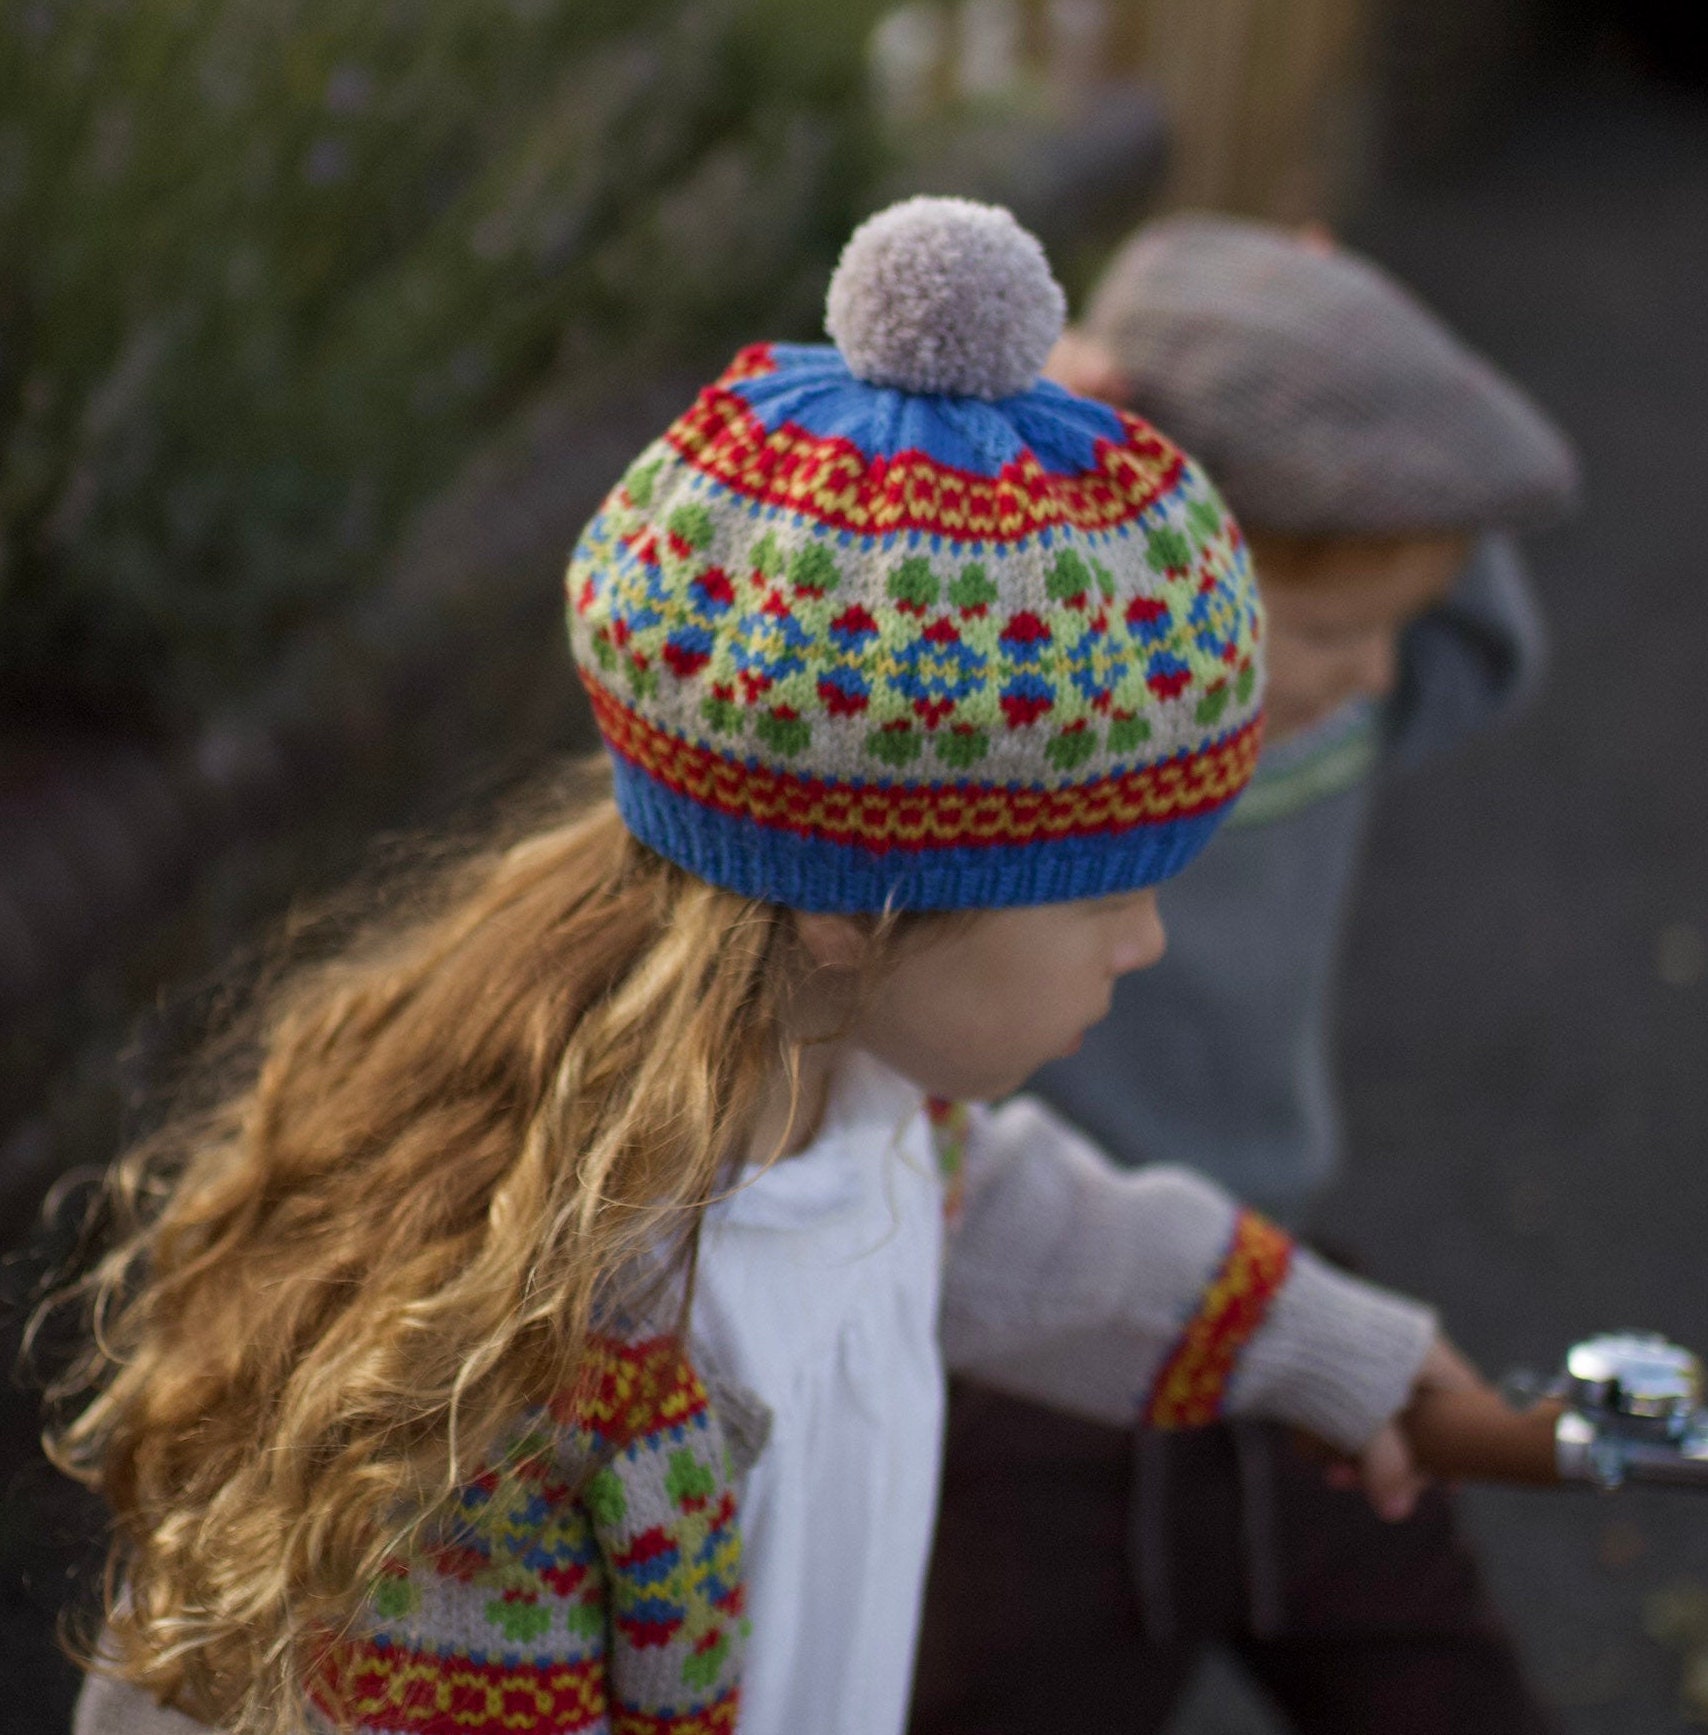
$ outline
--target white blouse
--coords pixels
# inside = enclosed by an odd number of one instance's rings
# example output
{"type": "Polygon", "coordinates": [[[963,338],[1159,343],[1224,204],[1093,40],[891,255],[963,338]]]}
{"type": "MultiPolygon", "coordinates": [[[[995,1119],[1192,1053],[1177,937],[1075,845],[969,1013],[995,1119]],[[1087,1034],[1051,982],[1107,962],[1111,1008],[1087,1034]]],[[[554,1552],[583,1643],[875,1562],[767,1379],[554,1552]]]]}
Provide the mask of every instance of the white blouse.
{"type": "Polygon", "coordinates": [[[876,1062],[856,1055],[839,1070],[819,1135],[805,1152],[767,1168],[710,1211],[702,1234],[694,1315],[695,1337],[719,1372],[752,1389],[772,1410],[771,1435],[747,1482],[742,1515],[751,1637],[743,1673],[741,1735],[891,1735],[905,1724],[941,1460],[945,1378],[937,1337],[943,1229],[942,1188],[920,1091],[876,1062]]]}

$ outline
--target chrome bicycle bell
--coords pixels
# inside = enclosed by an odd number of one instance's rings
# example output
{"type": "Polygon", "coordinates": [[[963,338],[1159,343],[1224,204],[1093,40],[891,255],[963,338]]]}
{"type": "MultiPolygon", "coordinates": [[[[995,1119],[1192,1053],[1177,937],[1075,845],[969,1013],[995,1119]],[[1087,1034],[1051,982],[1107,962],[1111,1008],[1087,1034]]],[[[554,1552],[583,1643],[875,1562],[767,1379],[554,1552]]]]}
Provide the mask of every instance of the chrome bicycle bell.
{"type": "Polygon", "coordinates": [[[1688,1483],[1708,1480],[1708,1418],[1702,1410],[1703,1368],[1696,1355],[1656,1334],[1628,1332],[1597,1336],[1571,1347],[1555,1393],[1568,1404],[1556,1427],[1557,1461],[1561,1477],[1613,1488],[1628,1480],[1688,1483]]]}
{"type": "Polygon", "coordinates": [[[1575,1411],[1596,1415],[1634,1437],[1675,1440],[1685,1432],[1702,1401],[1703,1369],[1695,1354],[1653,1333],[1617,1333],[1595,1337],[1573,1346],[1566,1357],[1564,1397],[1575,1411]]]}

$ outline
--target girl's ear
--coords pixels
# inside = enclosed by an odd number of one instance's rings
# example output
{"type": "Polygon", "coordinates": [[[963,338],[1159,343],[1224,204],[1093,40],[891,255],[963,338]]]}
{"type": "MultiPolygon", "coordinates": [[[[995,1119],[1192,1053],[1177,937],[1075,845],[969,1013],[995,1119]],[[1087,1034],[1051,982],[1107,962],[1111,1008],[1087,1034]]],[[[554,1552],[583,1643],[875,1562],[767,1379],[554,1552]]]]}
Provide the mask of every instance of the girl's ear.
{"type": "Polygon", "coordinates": [[[869,954],[872,938],[869,927],[855,917],[830,913],[796,912],[794,918],[796,931],[805,950],[817,967],[852,972],[863,967],[869,954]]]}

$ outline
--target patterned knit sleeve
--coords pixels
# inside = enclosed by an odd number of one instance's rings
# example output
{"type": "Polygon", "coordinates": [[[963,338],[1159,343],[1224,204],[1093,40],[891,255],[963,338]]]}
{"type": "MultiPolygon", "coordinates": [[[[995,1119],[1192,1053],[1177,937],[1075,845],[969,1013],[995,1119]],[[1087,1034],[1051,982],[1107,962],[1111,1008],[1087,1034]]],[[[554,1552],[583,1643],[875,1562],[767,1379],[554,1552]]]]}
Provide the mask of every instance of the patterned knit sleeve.
{"type": "Polygon", "coordinates": [[[1004,1389],[1096,1420],[1164,1427],[1197,1426],[1224,1414],[1255,1413],[1293,1422],[1350,1451],[1358,1448],[1403,1405],[1436,1326],[1429,1310],[1332,1270],[1200,1176],[1170,1166],[1121,1171],[1044,1105],[1023,1096],[995,1110],[974,1106],[960,1119],[957,1143],[960,1202],[947,1253],[942,1333],[948,1364],[1004,1389]]]}
{"type": "Polygon", "coordinates": [[[746,1633],[738,1511],[731,1449],[703,1382],[676,1339],[663,1337],[639,1342],[598,1341],[565,1421],[582,1452],[592,1445],[601,1466],[586,1484],[581,1498],[603,1566],[608,1604],[608,1678],[612,1735],[722,1735],[735,1729],[739,1697],[739,1674],[746,1633]]]}
{"type": "Polygon", "coordinates": [[[724,1432],[697,1374],[675,1339],[594,1340],[576,1391],[521,1422],[500,1465],[473,1478],[415,1553],[391,1562],[372,1594],[365,1632],[330,1651],[311,1695],[330,1722],[350,1724],[367,1735],[710,1735],[734,1730],[744,1637],[740,1539],[724,1432]]]}

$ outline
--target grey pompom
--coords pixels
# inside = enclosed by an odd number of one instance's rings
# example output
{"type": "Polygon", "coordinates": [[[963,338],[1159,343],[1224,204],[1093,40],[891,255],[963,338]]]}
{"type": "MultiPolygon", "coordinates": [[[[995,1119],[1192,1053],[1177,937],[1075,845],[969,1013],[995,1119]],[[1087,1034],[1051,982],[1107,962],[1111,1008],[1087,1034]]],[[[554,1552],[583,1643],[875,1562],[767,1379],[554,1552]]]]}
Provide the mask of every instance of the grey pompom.
{"type": "Polygon", "coordinates": [[[826,326],[852,373],[868,382],[918,393],[940,393],[996,400],[1030,389],[1063,328],[1067,306],[1039,242],[1004,209],[959,198],[919,196],[890,207],[857,227],[844,250],[828,290],[826,326]]]}

